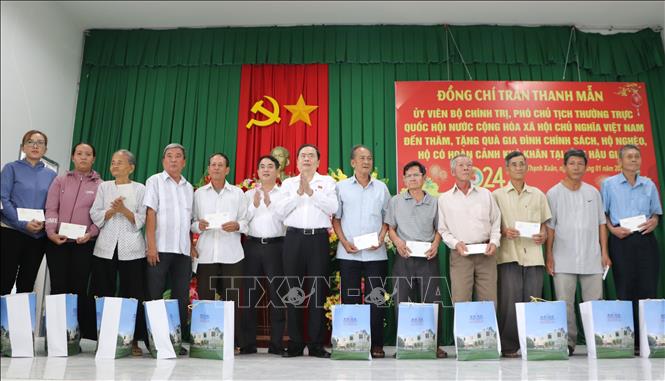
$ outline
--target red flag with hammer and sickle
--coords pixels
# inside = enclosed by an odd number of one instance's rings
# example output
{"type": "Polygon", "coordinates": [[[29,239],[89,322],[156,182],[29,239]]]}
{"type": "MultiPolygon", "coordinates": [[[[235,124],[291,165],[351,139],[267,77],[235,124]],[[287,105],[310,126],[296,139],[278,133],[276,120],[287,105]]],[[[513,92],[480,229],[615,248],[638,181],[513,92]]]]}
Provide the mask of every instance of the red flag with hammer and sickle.
{"type": "Polygon", "coordinates": [[[286,148],[290,155],[290,164],[284,169],[287,175],[296,175],[296,151],[299,146],[306,143],[316,145],[321,153],[319,173],[326,174],[328,169],[328,67],[324,64],[309,64],[307,65],[243,65],[241,77],[237,142],[236,167],[236,184],[247,178],[255,178],[258,160],[260,156],[269,154],[274,147],[281,146],[286,148]]]}

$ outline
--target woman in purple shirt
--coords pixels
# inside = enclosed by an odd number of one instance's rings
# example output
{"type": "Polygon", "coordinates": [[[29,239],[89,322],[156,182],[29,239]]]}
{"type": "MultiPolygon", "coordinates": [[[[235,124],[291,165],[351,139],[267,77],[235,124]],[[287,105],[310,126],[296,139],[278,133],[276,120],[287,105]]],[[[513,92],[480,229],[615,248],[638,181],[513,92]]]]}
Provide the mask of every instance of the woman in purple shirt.
{"type": "Polygon", "coordinates": [[[56,178],[49,189],[46,204],[46,217],[45,228],[49,241],[47,245],[46,254],[51,283],[51,294],[73,293],[78,295],[78,318],[82,338],[97,339],[94,301],[88,292],[88,284],[90,276],[92,255],[99,229],[92,221],[89,213],[101,181],[99,174],[92,169],[95,158],[95,148],[87,143],[79,143],[72,149],[72,160],[74,164],[74,170],[56,178]],[[85,226],[85,234],[75,239],[62,234],[62,223],[81,225],[85,226]]]}
{"type": "Polygon", "coordinates": [[[45,241],[44,222],[33,219],[29,221],[19,220],[17,208],[44,210],[48,189],[57,174],[52,170],[46,167],[41,160],[47,149],[48,138],[44,133],[36,130],[30,130],[22,137],[21,148],[22,152],[26,155],[24,159],[14,161],[5,165],[1,172],[0,191],[2,207],[0,212],[1,220],[0,236],[1,240],[1,268],[0,273],[1,279],[0,294],[5,295],[10,293],[16,280],[17,292],[32,292],[38,271],[44,255],[45,241]]]}

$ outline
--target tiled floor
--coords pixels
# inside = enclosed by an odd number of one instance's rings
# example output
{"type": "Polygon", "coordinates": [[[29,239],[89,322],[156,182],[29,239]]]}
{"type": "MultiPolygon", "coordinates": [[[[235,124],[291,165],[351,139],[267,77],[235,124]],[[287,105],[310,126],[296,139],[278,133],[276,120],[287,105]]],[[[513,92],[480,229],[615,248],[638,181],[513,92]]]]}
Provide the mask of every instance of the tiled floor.
{"type": "MultiPolygon", "coordinates": [[[[175,379],[199,380],[220,379],[345,380],[349,379],[376,380],[408,379],[413,380],[447,379],[468,380],[614,380],[624,379],[635,380],[665,380],[665,359],[644,359],[640,358],[607,360],[588,359],[584,347],[578,347],[575,355],[567,361],[526,362],[519,359],[504,359],[496,361],[458,362],[454,358],[442,360],[396,360],[390,356],[395,352],[393,347],[387,347],[388,358],[370,361],[338,361],[305,357],[286,359],[264,353],[237,357],[231,361],[222,361],[181,358],[174,360],[155,360],[146,355],[142,358],[126,358],[115,360],[94,360],[94,342],[85,340],[82,344],[84,353],[67,358],[44,358],[42,338],[37,341],[38,356],[33,358],[2,358],[0,375],[3,381],[14,379],[87,380],[100,379],[152,379],[156,380],[175,379]]],[[[449,353],[454,353],[454,348],[446,347],[449,353]]]]}

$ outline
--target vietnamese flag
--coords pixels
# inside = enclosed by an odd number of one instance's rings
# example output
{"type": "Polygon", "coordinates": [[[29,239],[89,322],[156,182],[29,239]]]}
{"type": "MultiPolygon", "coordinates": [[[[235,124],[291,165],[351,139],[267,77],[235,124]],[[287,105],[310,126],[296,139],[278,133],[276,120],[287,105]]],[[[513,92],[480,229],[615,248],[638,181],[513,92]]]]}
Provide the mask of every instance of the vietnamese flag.
{"type": "Polygon", "coordinates": [[[274,147],[281,146],[286,148],[290,155],[290,163],[285,170],[286,175],[296,175],[296,151],[299,146],[306,143],[316,145],[321,153],[319,173],[328,174],[328,66],[324,64],[308,64],[306,65],[243,65],[241,76],[237,141],[236,172],[236,185],[247,178],[256,178],[256,167],[260,156],[269,154],[274,147]]]}

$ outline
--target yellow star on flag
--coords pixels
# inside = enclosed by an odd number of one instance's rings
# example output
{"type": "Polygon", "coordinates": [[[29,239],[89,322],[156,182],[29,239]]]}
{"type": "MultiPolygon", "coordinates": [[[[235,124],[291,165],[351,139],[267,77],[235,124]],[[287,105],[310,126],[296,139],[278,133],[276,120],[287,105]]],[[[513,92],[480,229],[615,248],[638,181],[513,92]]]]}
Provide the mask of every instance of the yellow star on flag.
{"type": "Polygon", "coordinates": [[[289,126],[292,125],[301,120],[308,125],[311,126],[311,123],[309,114],[318,108],[320,106],[312,105],[306,105],[304,99],[302,93],[295,105],[283,105],[287,110],[292,113],[292,116],[289,123],[289,126]]]}

